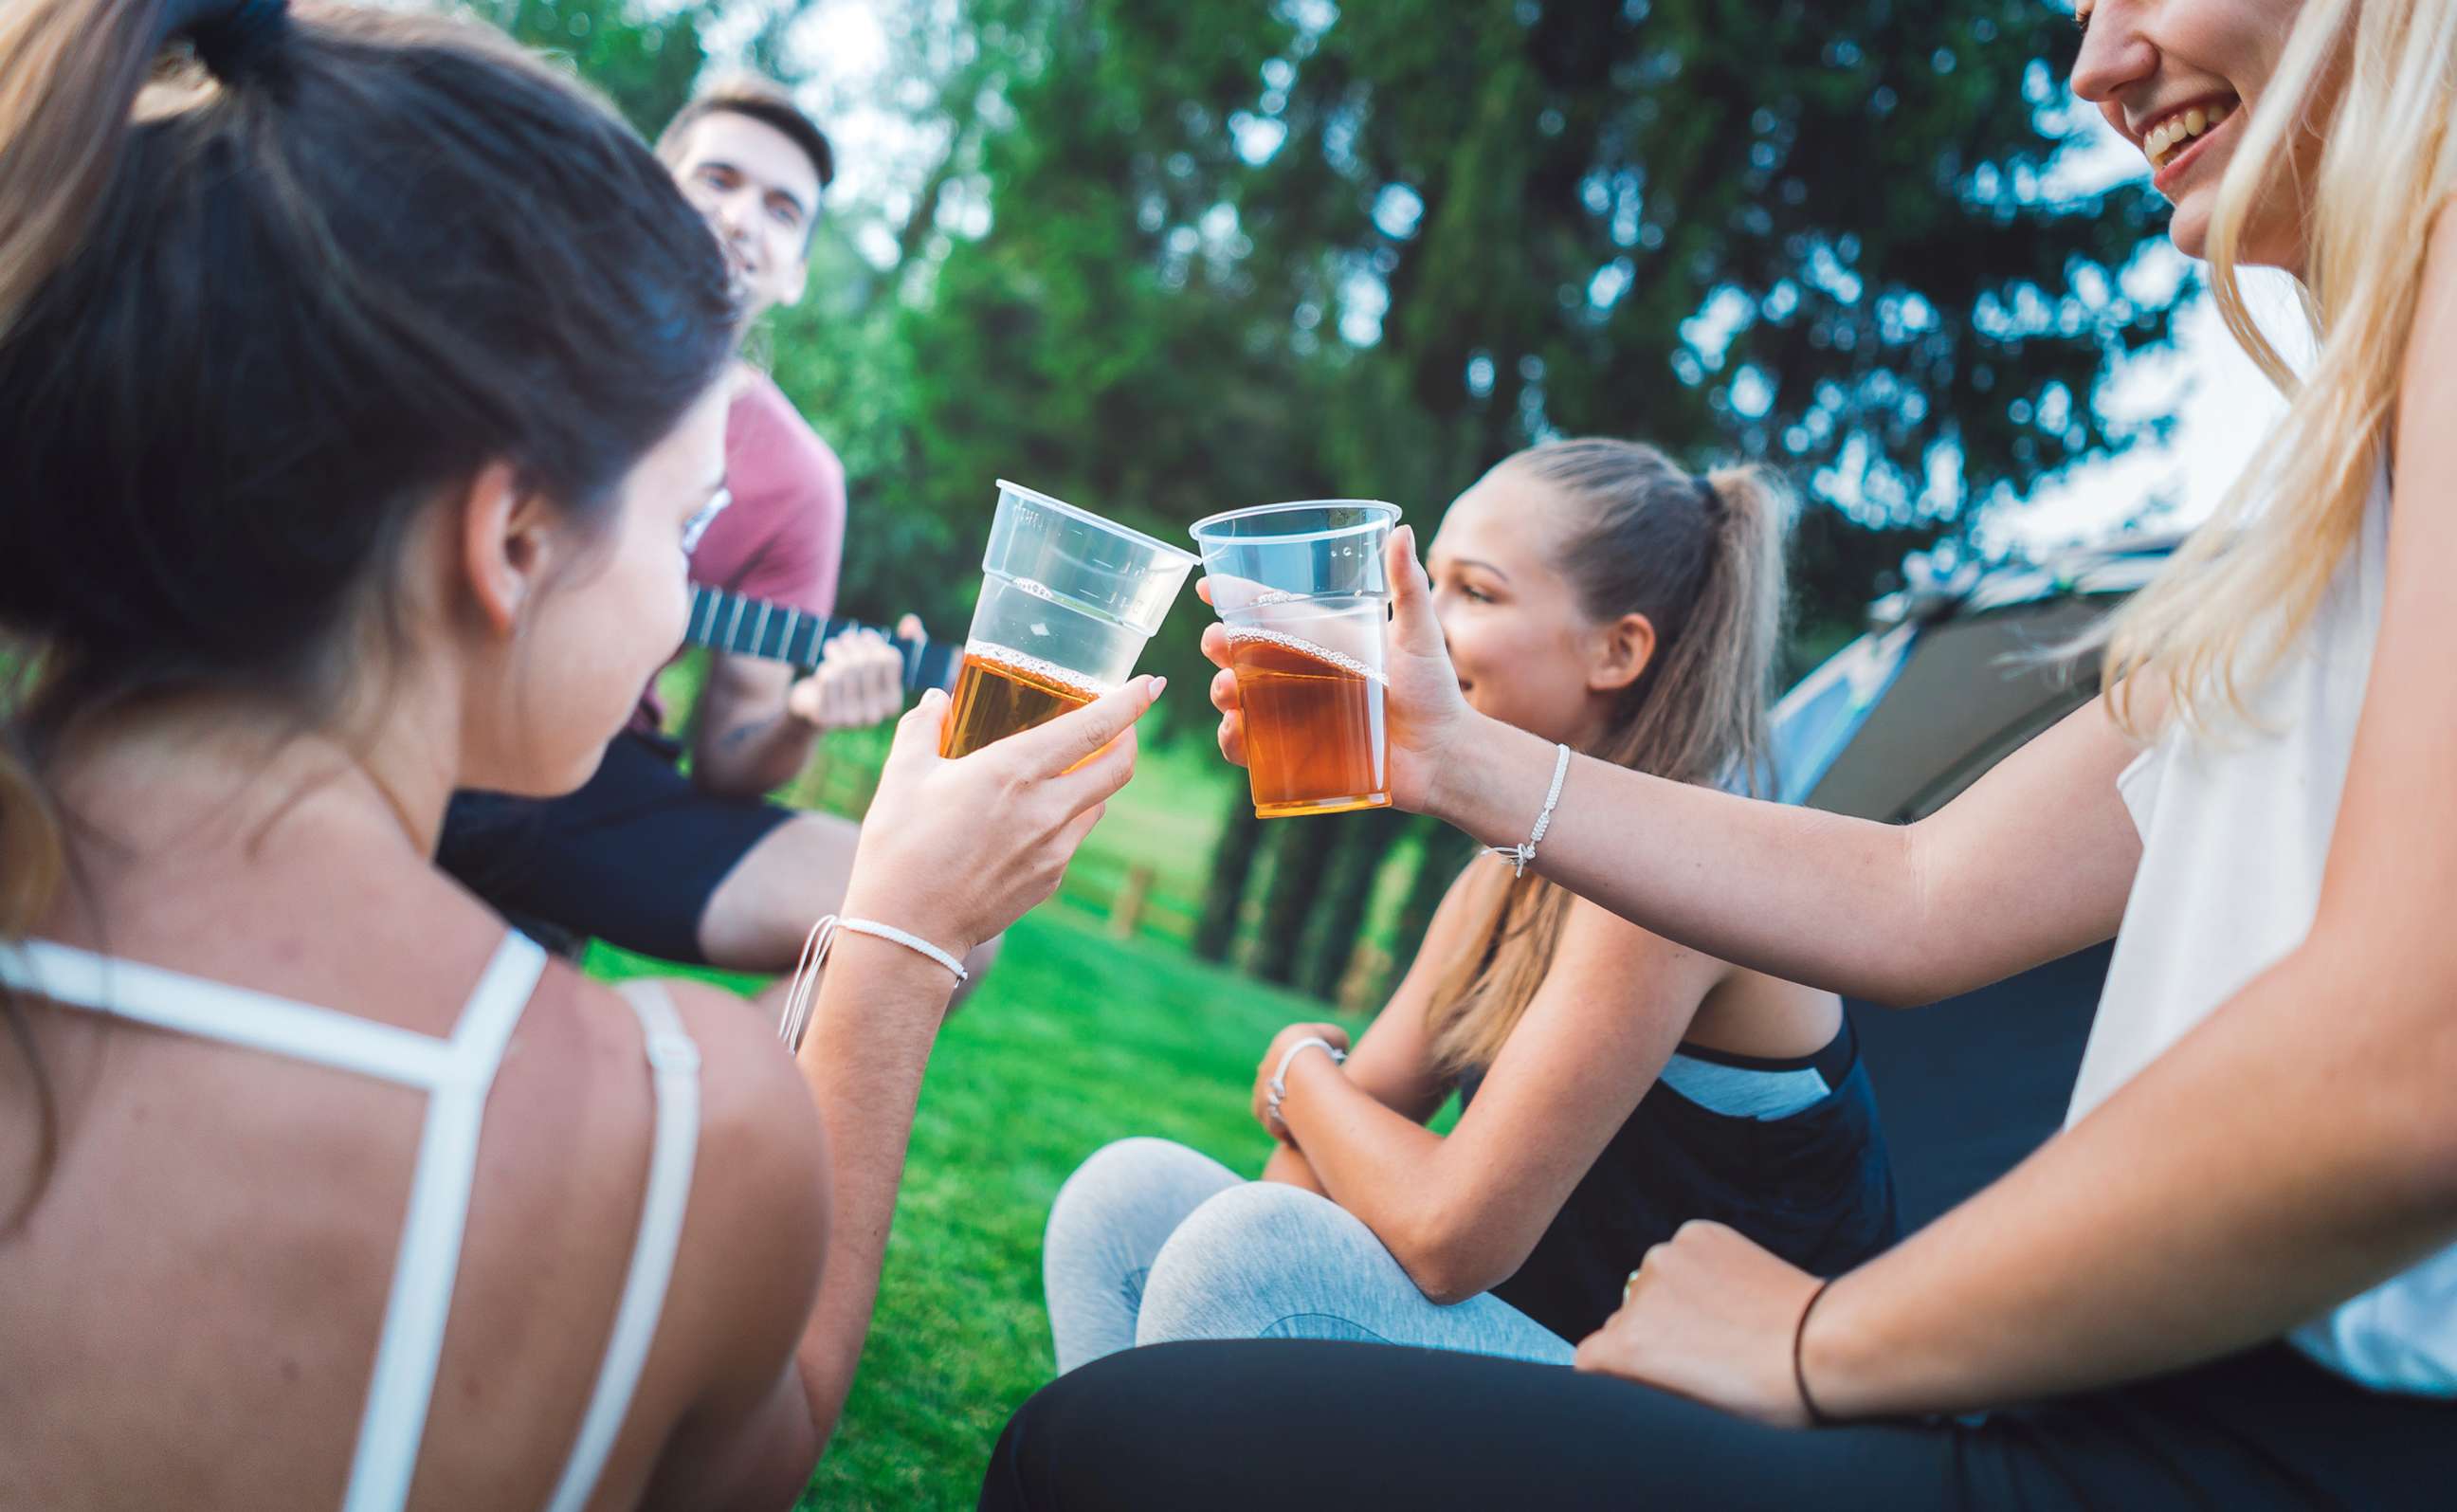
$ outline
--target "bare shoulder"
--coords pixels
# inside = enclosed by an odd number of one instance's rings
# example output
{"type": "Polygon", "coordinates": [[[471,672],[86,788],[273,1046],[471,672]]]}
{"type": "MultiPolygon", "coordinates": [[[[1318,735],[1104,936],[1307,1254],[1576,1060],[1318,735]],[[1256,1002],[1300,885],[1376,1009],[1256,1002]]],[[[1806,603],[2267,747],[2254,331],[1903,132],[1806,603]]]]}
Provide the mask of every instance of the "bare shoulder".
{"type": "Polygon", "coordinates": [[[2432,215],[2427,245],[2426,280],[2436,272],[2443,280],[2457,278],[2457,193],[2453,193],[2440,203],[2432,215]]]}
{"type": "Polygon", "coordinates": [[[2422,417],[2445,415],[2447,399],[2457,388],[2457,197],[2450,197],[2433,217],[2401,384],[2401,452],[2429,449],[2436,455],[2442,450],[2440,428],[2413,423],[2422,417]]]}
{"type": "MultiPolygon", "coordinates": [[[[670,978],[617,989],[559,965],[550,970],[532,1007],[543,1057],[562,1062],[555,1074],[533,1079],[539,1101],[560,1108],[568,1127],[550,1136],[555,1205],[573,1212],[588,1237],[573,1241],[572,1270],[591,1279],[577,1334],[601,1343],[640,1232],[644,1191],[659,1120],[674,1116],[673,1093],[654,1090],[657,1066],[691,1067],[695,1086],[694,1153],[683,1221],[654,1341],[606,1482],[645,1487],[683,1476],[703,1489],[693,1505],[727,1505],[713,1486],[777,1462],[774,1428],[808,1429],[795,1409],[794,1352],[816,1297],[827,1226],[828,1196],[822,1128],[798,1072],[759,1008],[721,989],[670,978]],[[625,992],[660,991],[671,1002],[695,1055],[651,1050],[625,992]],[[574,1191],[597,1192],[595,1202],[576,1203],[574,1191]]],[[[801,1454],[799,1440],[782,1447],[787,1461],[801,1454]]],[[[544,1207],[549,1199],[534,1186],[529,1199],[544,1207]]]]}
{"type": "MultiPolygon", "coordinates": [[[[822,1126],[806,1083],[762,1008],[722,988],[680,979],[657,979],[619,989],[590,985],[592,991],[611,1001],[624,991],[659,990],[669,998],[696,1051],[699,1112],[692,1198],[694,1225],[686,1242],[713,1239],[725,1253],[773,1260],[782,1272],[808,1272],[785,1289],[804,1297],[814,1289],[828,1201],[826,1151],[822,1126]],[[806,1267],[795,1259],[807,1252],[806,1267]]],[[[729,1290],[746,1278],[726,1277],[729,1290]]],[[[627,1024],[633,1015],[616,1005],[627,1024]]],[[[632,1054],[640,1055],[635,1028],[632,1054]]]]}
{"type": "Polygon", "coordinates": [[[761,1007],[721,988],[679,979],[660,979],[653,984],[668,994],[700,1054],[703,1143],[732,1163],[714,1176],[773,1197],[782,1185],[798,1190],[806,1182],[824,1208],[826,1163],[822,1126],[802,1075],[779,1039],[772,1016],[761,1007]]]}
{"type": "MultiPolygon", "coordinates": [[[[690,1306],[689,1289],[703,1279],[733,1294],[743,1279],[696,1263],[699,1253],[740,1255],[756,1293],[772,1282],[805,1301],[814,1289],[827,1205],[825,1149],[821,1125],[803,1080],[760,1008],[722,989],[673,978],[612,987],[558,963],[544,977],[505,1067],[525,1057],[536,1064],[511,1080],[514,1105],[490,1111],[506,1115],[507,1146],[500,1152],[518,1169],[537,1170],[537,1152],[547,1151],[542,1177],[563,1189],[600,1188],[635,1215],[659,1120],[686,1113],[695,1148],[684,1232],[671,1287],[674,1306],[690,1306]],[[671,1003],[692,1049],[687,1054],[656,1049],[625,993],[659,991],[671,1003]],[[657,1085],[659,1065],[689,1070],[691,1107],[679,1108],[657,1085]]],[[[628,1223],[605,1236],[609,1247],[628,1253],[633,1233],[628,1223]]]]}

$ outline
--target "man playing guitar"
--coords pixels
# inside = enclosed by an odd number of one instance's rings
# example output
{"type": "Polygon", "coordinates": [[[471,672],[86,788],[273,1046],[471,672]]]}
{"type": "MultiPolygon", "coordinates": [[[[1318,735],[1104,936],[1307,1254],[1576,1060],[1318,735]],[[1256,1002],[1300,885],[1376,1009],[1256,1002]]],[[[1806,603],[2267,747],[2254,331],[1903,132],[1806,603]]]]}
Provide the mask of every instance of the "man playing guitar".
{"type": "MultiPolygon", "coordinates": [[[[776,805],[763,797],[799,773],[821,731],[871,725],[901,711],[911,648],[858,629],[832,638],[806,675],[772,646],[761,655],[714,652],[693,721],[688,776],[678,766],[684,743],[667,735],[653,689],[587,786],[547,801],[469,792],[455,796],[439,849],[440,865],[532,932],[596,938],[654,957],[772,974],[792,969],[813,921],[841,897],[858,828],[851,821],[776,805]]],[[[727,489],[687,541],[691,578],[706,602],[713,590],[807,620],[824,620],[835,605],[846,514],[843,466],[766,375],[743,362],[727,424],[727,489]]],[[[662,133],[656,149],[728,252],[745,332],[771,308],[799,302],[807,279],[807,254],[835,166],[829,140],[780,87],[739,76],[696,96],[662,133]]],[[[737,634],[694,636],[714,646],[758,645],[737,634]]],[[[908,615],[898,635],[918,643],[920,626],[908,615]]]]}

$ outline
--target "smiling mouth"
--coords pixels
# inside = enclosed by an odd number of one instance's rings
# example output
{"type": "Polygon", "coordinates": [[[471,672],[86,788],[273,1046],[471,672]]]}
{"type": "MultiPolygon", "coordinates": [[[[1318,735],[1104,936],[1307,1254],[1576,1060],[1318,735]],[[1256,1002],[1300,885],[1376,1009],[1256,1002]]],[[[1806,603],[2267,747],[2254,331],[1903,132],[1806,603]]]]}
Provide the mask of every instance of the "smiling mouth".
{"type": "Polygon", "coordinates": [[[2140,147],[2154,171],[2161,171],[2183,155],[2197,140],[2214,131],[2241,108],[2240,100],[2226,99],[2192,106],[2166,116],[2143,135],[2140,147]]]}

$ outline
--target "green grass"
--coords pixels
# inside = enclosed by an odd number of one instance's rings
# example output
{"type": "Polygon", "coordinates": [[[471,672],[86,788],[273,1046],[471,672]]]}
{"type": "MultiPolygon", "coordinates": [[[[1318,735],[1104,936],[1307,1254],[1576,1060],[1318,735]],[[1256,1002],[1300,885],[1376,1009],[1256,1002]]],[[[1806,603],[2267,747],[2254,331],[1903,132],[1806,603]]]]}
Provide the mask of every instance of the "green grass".
{"type": "MultiPolygon", "coordinates": [[[[1041,1229],[1059,1185],[1084,1156],[1113,1138],[1145,1133],[1178,1139],[1250,1174],[1258,1171],[1269,1146],[1248,1111],[1252,1073],[1271,1035],[1288,1022],[1327,1017],[1321,1004],[1208,966],[1162,941],[1108,939],[1102,920],[1061,900],[1018,924],[994,970],[943,1031],[925,1082],[870,1341],[843,1424],[802,1505],[834,1508],[968,1508],[1002,1421],[1054,1369],[1040,1281],[1041,1229]]],[[[651,966],[600,948],[590,969],[614,976],[651,966]]]]}

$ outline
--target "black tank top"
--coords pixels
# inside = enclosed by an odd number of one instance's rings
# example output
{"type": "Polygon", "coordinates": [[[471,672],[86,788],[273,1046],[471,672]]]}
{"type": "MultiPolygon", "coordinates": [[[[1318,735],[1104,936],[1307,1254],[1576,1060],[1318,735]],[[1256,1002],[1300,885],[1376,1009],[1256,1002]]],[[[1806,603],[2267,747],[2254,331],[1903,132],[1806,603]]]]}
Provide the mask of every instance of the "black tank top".
{"type": "MultiPolygon", "coordinates": [[[[1520,1268],[1493,1294],[1572,1342],[1593,1333],[1620,1304],[1625,1279],[1651,1245],[1670,1239],[1683,1221],[1703,1218],[1727,1225],[1793,1264],[1824,1276],[1849,1269],[1890,1245],[1899,1234],[1895,1191],[1871,1090],[1848,1017],[1836,1038],[1814,1055],[1792,1060],[1753,1059],[1684,1045],[1580,1180],[1520,1268]],[[1746,1110],[1762,1094],[1780,1093],[1796,1105],[1803,1072],[1818,1078],[1823,1089],[1806,1106],[1768,1119],[1746,1110]]],[[[1479,1068],[1461,1079],[1462,1104],[1474,1101],[1484,1074],[1479,1068]]]]}

